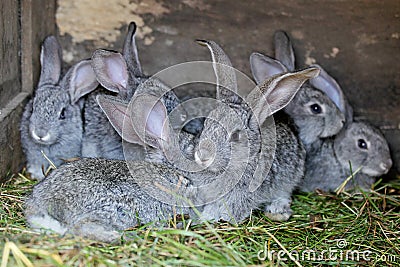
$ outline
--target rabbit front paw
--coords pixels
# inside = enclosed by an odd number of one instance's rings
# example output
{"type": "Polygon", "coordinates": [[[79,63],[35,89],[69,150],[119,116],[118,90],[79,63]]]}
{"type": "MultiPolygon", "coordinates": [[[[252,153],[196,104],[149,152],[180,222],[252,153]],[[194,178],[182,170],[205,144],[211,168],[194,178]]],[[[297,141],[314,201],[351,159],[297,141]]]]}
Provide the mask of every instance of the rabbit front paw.
{"type": "Polygon", "coordinates": [[[274,221],[287,221],[291,216],[293,212],[292,211],[290,207],[291,201],[289,200],[277,200],[279,201],[275,201],[270,204],[265,206],[264,211],[265,215],[270,219],[274,221]]]}
{"type": "Polygon", "coordinates": [[[32,166],[28,165],[27,168],[27,173],[28,171],[31,175],[33,177],[40,181],[41,180],[45,177],[44,176],[42,168],[38,166],[32,166]]]}

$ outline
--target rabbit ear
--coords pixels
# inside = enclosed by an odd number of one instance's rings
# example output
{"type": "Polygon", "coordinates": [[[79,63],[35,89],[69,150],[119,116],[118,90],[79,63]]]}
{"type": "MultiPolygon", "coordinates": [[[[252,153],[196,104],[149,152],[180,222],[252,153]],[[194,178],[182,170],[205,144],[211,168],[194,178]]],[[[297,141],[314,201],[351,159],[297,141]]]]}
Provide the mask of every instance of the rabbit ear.
{"type": "Polygon", "coordinates": [[[312,85],[316,88],[322,91],[332,100],[342,113],[346,114],[346,101],[343,93],[342,90],[339,85],[335,80],[335,79],[328,74],[321,66],[317,65],[313,65],[310,67],[315,67],[320,69],[320,74],[316,77],[310,80],[311,85],[312,85]]]}
{"type": "Polygon", "coordinates": [[[255,115],[257,116],[259,123],[263,123],[265,119],[286,106],[292,99],[305,81],[318,75],[320,69],[314,68],[309,68],[301,71],[276,75],[268,79],[257,87],[248,95],[247,100],[255,115]]]}
{"type": "Polygon", "coordinates": [[[231,62],[229,58],[220,46],[213,41],[201,40],[196,40],[197,43],[204,46],[207,46],[211,53],[214,71],[216,75],[217,89],[217,99],[228,102],[232,103],[236,103],[240,101],[240,100],[237,94],[237,83],[235,71],[232,67],[231,62]]]}
{"type": "Polygon", "coordinates": [[[167,111],[163,103],[157,97],[147,94],[140,94],[135,96],[132,100],[129,109],[136,112],[131,112],[131,118],[134,129],[142,140],[145,140],[146,144],[157,148],[162,149],[164,144],[164,141],[168,140],[169,132],[169,125],[167,111]]]}
{"type": "Polygon", "coordinates": [[[278,61],[279,61],[286,67],[288,71],[294,71],[295,69],[295,60],[294,51],[290,40],[288,35],[283,31],[276,31],[274,35],[275,57],[278,61]]]}
{"type": "Polygon", "coordinates": [[[131,21],[128,28],[128,32],[124,42],[122,55],[125,59],[130,70],[133,74],[135,77],[139,77],[143,76],[142,69],[141,71],[141,66],[138,55],[138,52],[135,39],[135,35],[137,27],[135,23],[131,21]]]}
{"type": "Polygon", "coordinates": [[[71,101],[72,105],[73,104],[77,103],[80,98],[96,89],[99,85],[97,81],[96,77],[92,68],[90,60],[84,60],[71,67],[66,76],[69,83],[69,87],[68,85],[71,101]]]}
{"type": "Polygon", "coordinates": [[[130,116],[130,112],[128,112],[128,104],[123,102],[118,98],[110,96],[104,95],[97,95],[96,99],[99,105],[103,111],[106,115],[111,124],[120,136],[126,141],[130,143],[135,143],[144,146],[145,144],[139,137],[136,133],[133,127],[131,118],[130,116]]]}
{"type": "Polygon", "coordinates": [[[41,49],[40,59],[41,65],[41,72],[39,82],[39,87],[45,84],[57,84],[60,78],[61,73],[62,57],[62,49],[56,37],[51,35],[46,38],[43,43],[41,49]]]}
{"type": "Polygon", "coordinates": [[[98,80],[101,85],[112,92],[116,92],[121,94],[125,94],[127,90],[128,81],[129,77],[127,66],[125,60],[121,54],[116,52],[101,49],[97,49],[92,56],[92,66],[98,80]]]}
{"type": "Polygon", "coordinates": [[[252,53],[250,57],[250,61],[251,71],[254,78],[257,84],[261,83],[268,78],[277,74],[279,74],[287,72],[287,70],[285,66],[278,61],[266,56],[259,53],[252,53]]]}

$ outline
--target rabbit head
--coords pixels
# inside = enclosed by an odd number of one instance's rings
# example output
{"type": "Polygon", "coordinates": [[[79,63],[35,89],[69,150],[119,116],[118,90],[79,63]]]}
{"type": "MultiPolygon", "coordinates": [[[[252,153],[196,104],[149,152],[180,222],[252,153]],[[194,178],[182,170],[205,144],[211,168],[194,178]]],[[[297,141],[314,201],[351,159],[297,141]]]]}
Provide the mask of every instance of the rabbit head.
{"type": "MultiPolygon", "coordinates": [[[[260,127],[268,119],[272,119],[271,115],[283,108],[290,102],[302,84],[308,79],[314,77],[319,73],[319,69],[311,68],[294,73],[283,73],[269,77],[263,81],[244,99],[237,95],[237,83],[235,73],[231,67],[231,62],[222,49],[215,42],[209,41],[198,41],[199,43],[208,47],[211,52],[214,70],[217,77],[217,100],[221,102],[215,109],[211,111],[205,121],[203,130],[199,138],[195,151],[195,159],[197,163],[205,167],[212,172],[218,173],[222,172],[227,168],[231,157],[234,156],[242,161],[246,161],[251,164],[257,164],[257,156],[261,148],[261,142],[260,127]]],[[[232,168],[237,168],[234,163],[232,168]]]]}
{"type": "MultiPolygon", "coordinates": [[[[324,92],[313,87],[309,83],[305,83],[289,104],[284,108],[285,112],[291,116],[298,127],[301,140],[306,144],[310,144],[321,138],[332,136],[338,133],[343,126],[345,118],[343,114],[339,109],[324,92]]],[[[264,79],[280,73],[285,73],[288,71],[284,65],[278,61],[258,53],[253,53],[250,58],[251,66],[253,75],[257,83],[261,82],[264,79]]]]}
{"type": "Polygon", "coordinates": [[[376,128],[365,122],[355,121],[348,125],[335,137],[334,144],[334,149],[336,156],[340,163],[344,168],[349,169],[351,165],[353,172],[362,166],[361,173],[362,173],[375,177],[381,175],[386,174],[392,166],[392,162],[388,145],[386,140],[380,131],[376,128]]]}
{"type": "MultiPolygon", "coordinates": [[[[144,159],[151,162],[167,164],[176,168],[182,167],[182,170],[187,170],[188,160],[193,153],[193,141],[195,136],[182,131],[178,137],[170,124],[166,108],[159,98],[146,93],[144,94],[136,94],[129,104],[113,96],[99,95],[96,98],[99,105],[107,117],[114,128],[122,138],[124,143],[125,160],[136,159],[135,157],[130,157],[129,153],[137,150],[137,146],[130,149],[129,144],[135,144],[140,145],[143,149],[144,159]],[[185,164],[187,165],[179,165],[179,162],[185,164]]],[[[139,86],[144,86],[146,82],[145,83],[139,86]]]]}
{"type": "MultiPolygon", "coordinates": [[[[317,86],[313,86],[309,83],[305,83],[291,102],[284,109],[287,114],[290,115],[299,129],[299,135],[304,144],[308,145],[316,141],[321,138],[329,137],[337,134],[344,125],[345,117],[343,112],[340,108],[344,102],[344,98],[341,90],[337,83],[319,66],[320,71],[320,75],[311,80],[317,79],[321,82],[317,86]],[[331,99],[331,96],[342,96],[339,98],[331,99]]],[[[295,61],[294,52],[290,40],[284,31],[277,31],[274,36],[276,60],[258,53],[253,53],[250,58],[251,71],[256,82],[259,83],[270,76],[295,70],[295,61]]]]}
{"type": "MultiPolygon", "coordinates": [[[[309,84],[316,89],[321,91],[326,94],[329,98],[336,106],[345,116],[347,122],[352,121],[353,113],[352,109],[344,95],[341,88],[334,78],[329,75],[321,66],[315,64],[310,67],[316,67],[320,69],[320,73],[317,77],[310,79],[309,83],[307,83],[303,86],[305,87],[309,84]]],[[[276,31],[274,35],[275,55],[276,59],[285,66],[288,71],[295,71],[295,59],[294,50],[289,37],[286,32],[282,31],[276,31]]],[[[315,108],[316,110],[319,108],[315,108]]],[[[332,127],[332,131],[334,130],[332,127]]]]}
{"type": "Polygon", "coordinates": [[[97,88],[98,84],[91,66],[90,60],[84,60],[71,67],[64,77],[60,81],[62,58],[62,53],[61,48],[57,40],[54,36],[49,36],[43,42],[40,59],[42,68],[38,85],[33,101],[32,113],[29,122],[29,133],[34,141],[39,144],[48,145],[63,141],[63,136],[82,134],[82,118],[81,114],[82,104],[82,97],[97,88]]]}

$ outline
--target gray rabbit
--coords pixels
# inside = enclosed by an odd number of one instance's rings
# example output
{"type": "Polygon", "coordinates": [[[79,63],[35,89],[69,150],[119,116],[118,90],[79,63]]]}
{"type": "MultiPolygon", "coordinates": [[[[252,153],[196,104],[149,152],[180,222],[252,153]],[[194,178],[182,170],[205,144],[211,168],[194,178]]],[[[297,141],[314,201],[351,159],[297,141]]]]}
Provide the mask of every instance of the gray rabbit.
{"type": "MultiPolygon", "coordinates": [[[[88,158],[65,164],[53,172],[33,188],[33,192],[25,202],[25,214],[28,224],[33,228],[48,229],[60,234],[68,233],[107,242],[116,241],[121,235],[120,231],[136,226],[140,223],[146,223],[167,220],[176,214],[190,214],[189,209],[180,204],[180,197],[175,198],[175,194],[179,196],[179,190],[173,194],[160,191],[171,199],[168,203],[158,200],[144,190],[143,185],[154,186],[157,182],[161,185],[165,184],[164,178],[177,185],[181,179],[182,175],[163,165],[146,162],[130,162],[130,168],[135,170],[132,174],[129,170],[125,161],[101,159],[92,159],[88,158]],[[173,201],[177,202],[176,205],[169,204],[173,201]],[[138,179],[142,182],[139,186],[138,179]]],[[[183,182],[183,187],[176,187],[180,189],[187,185],[183,182]]]]}
{"type": "Polygon", "coordinates": [[[328,139],[324,140],[321,146],[313,149],[307,153],[306,173],[299,190],[309,192],[319,189],[333,192],[349,177],[356,171],[361,168],[349,181],[344,188],[348,190],[357,189],[369,190],[375,181],[374,177],[382,175],[388,172],[392,165],[389,148],[386,140],[380,131],[366,122],[354,121],[345,126],[345,128],[336,136],[332,139],[328,139]]]}
{"type": "MultiPolygon", "coordinates": [[[[338,133],[343,126],[345,121],[344,111],[345,107],[340,106],[345,103],[344,97],[340,88],[336,81],[319,66],[313,65],[320,69],[320,75],[305,83],[293,99],[284,109],[284,110],[293,120],[298,129],[299,136],[308,151],[313,146],[318,146],[321,139],[332,136],[338,133]]],[[[281,31],[277,31],[274,36],[275,50],[276,60],[258,53],[253,53],[250,57],[251,68],[254,79],[258,83],[275,74],[295,70],[295,58],[293,48],[289,38],[285,32],[281,31]]],[[[352,111],[347,107],[348,112],[352,111]]]]}
{"type": "Polygon", "coordinates": [[[91,67],[90,60],[84,60],[72,66],[65,75],[61,78],[62,53],[61,48],[55,36],[48,36],[43,43],[40,57],[41,65],[41,72],[39,82],[34,96],[27,104],[21,119],[20,129],[22,146],[27,159],[27,171],[39,180],[44,177],[42,167],[45,171],[49,166],[49,162],[42,154],[42,152],[57,166],[61,165],[67,159],[81,156],[81,146],[83,127],[82,114],[82,110],[84,103],[83,97],[96,89],[98,83],[91,67]]]}
{"type": "Polygon", "coordinates": [[[29,225],[34,228],[46,229],[61,234],[68,233],[107,242],[117,241],[121,235],[121,231],[138,225],[153,222],[163,223],[176,214],[190,214],[193,219],[195,216],[185,199],[196,199],[196,190],[192,189],[190,182],[179,172],[165,165],[155,162],[164,162],[163,151],[176,144],[168,138],[168,133],[163,124],[167,117],[167,112],[162,102],[157,98],[150,95],[151,101],[143,101],[139,94],[136,102],[143,107],[143,112],[138,113],[133,109],[129,109],[126,103],[115,97],[99,95],[97,98],[100,104],[108,113],[117,132],[121,134],[126,142],[144,145],[150,143],[153,147],[149,146],[147,160],[152,162],[131,160],[125,161],[101,159],[84,159],[65,164],[54,171],[34,187],[25,204],[25,215],[29,225]],[[147,131],[148,139],[141,139],[135,130],[143,126],[147,131]],[[142,105],[144,102],[152,103],[155,98],[155,106],[142,105]],[[117,108],[121,112],[112,112],[113,108],[117,108]],[[142,122],[146,125],[133,125],[142,122]]]}
{"type": "MultiPolygon", "coordinates": [[[[304,171],[305,151],[301,143],[287,125],[280,122],[276,122],[276,132],[271,115],[283,108],[291,101],[300,87],[305,81],[318,75],[319,69],[313,68],[293,73],[278,74],[263,81],[244,99],[237,95],[237,86],[236,75],[226,54],[214,41],[199,41],[199,43],[205,45],[210,49],[214,65],[214,70],[217,77],[217,99],[222,102],[218,107],[211,111],[205,121],[203,130],[195,148],[195,159],[198,163],[206,168],[204,177],[208,178],[208,182],[217,182],[214,191],[221,192],[222,188],[232,188],[217,199],[204,206],[202,218],[209,220],[223,220],[235,222],[239,222],[249,216],[252,210],[260,208],[264,205],[264,209],[269,217],[274,220],[287,220],[292,213],[290,206],[292,192],[303,177],[304,171]]],[[[198,193],[207,199],[208,194],[215,195],[212,190],[204,193],[198,193]]]]}

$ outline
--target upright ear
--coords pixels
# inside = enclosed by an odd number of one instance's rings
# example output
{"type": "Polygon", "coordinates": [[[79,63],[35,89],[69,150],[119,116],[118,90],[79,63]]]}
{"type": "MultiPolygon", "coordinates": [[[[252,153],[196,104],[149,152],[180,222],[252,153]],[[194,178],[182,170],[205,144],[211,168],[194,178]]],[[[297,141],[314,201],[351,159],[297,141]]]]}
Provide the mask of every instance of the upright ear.
{"type": "MultiPolygon", "coordinates": [[[[312,65],[312,67],[318,68],[320,69],[320,73],[317,77],[310,79],[310,83],[316,88],[324,92],[335,104],[343,114],[347,114],[346,105],[346,100],[341,88],[334,78],[329,75],[321,66],[317,65],[312,65]]],[[[350,109],[349,112],[351,112],[350,109]]]]}
{"type": "Polygon", "coordinates": [[[129,69],[129,71],[131,71],[135,77],[142,77],[143,75],[140,62],[139,60],[137,47],[135,39],[135,35],[137,27],[135,23],[136,22],[131,22],[128,27],[128,32],[124,42],[122,54],[126,61],[129,69]]]}
{"type": "Polygon", "coordinates": [[[132,125],[139,137],[143,140],[149,145],[159,149],[162,149],[164,145],[164,141],[168,140],[170,132],[169,129],[169,125],[167,111],[163,103],[157,97],[147,94],[136,94],[130,103],[129,110],[130,110],[132,125]]]}
{"type": "Polygon", "coordinates": [[[286,67],[288,71],[294,71],[295,69],[295,59],[293,47],[291,43],[290,39],[286,32],[282,31],[276,31],[274,35],[275,57],[278,61],[279,61],[286,67]]]}
{"type": "Polygon", "coordinates": [[[237,94],[237,83],[235,71],[232,67],[232,64],[229,58],[220,46],[213,41],[201,40],[196,40],[197,43],[203,46],[207,46],[211,53],[214,71],[216,76],[217,88],[217,99],[223,101],[232,103],[236,103],[240,101],[240,100],[237,94]]]}
{"type": "Polygon", "coordinates": [[[40,58],[41,66],[41,72],[39,82],[39,87],[45,84],[57,84],[60,78],[61,73],[62,57],[62,49],[60,45],[55,36],[49,35],[51,36],[46,37],[42,45],[41,50],[40,58]]]}
{"type": "Polygon", "coordinates": [[[317,76],[320,70],[316,68],[310,68],[300,71],[291,73],[279,74],[272,77],[263,82],[262,84],[257,87],[248,95],[247,100],[255,115],[260,123],[264,122],[266,118],[283,108],[291,101],[303,83],[309,79],[317,76]]]}
{"type": "Polygon", "coordinates": [[[99,85],[97,81],[96,77],[92,68],[90,60],[84,60],[71,67],[71,68],[66,75],[65,78],[68,84],[68,88],[72,104],[77,103],[80,98],[96,89],[99,85]]]}
{"type": "Polygon", "coordinates": [[[103,95],[97,95],[96,99],[99,105],[103,111],[106,115],[111,124],[120,136],[126,141],[130,143],[135,143],[144,146],[145,144],[139,137],[136,133],[133,127],[131,118],[131,114],[128,110],[128,103],[123,102],[119,98],[111,96],[103,95]]]}
{"type": "Polygon", "coordinates": [[[127,65],[124,58],[120,53],[101,49],[97,49],[92,56],[92,66],[98,81],[102,86],[111,91],[124,95],[126,95],[129,76],[127,65]]]}
{"type": "Polygon", "coordinates": [[[287,72],[287,70],[285,66],[281,63],[280,62],[262,54],[258,53],[252,53],[250,57],[250,61],[251,71],[254,78],[257,84],[261,83],[270,77],[279,74],[287,72]]]}

